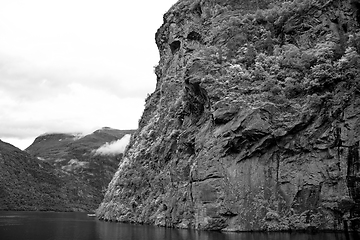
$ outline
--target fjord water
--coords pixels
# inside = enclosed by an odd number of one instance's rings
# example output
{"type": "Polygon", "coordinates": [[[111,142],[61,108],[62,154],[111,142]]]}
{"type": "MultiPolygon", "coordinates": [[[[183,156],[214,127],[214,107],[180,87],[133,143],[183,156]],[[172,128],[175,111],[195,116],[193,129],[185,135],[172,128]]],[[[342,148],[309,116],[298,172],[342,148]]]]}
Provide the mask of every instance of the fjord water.
{"type": "Polygon", "coordinates": [[[199,231],[179,229],[173,229],[144,225],[136,225],[101,221],[89,217],[84,213],[65,213],[43,212],[0,212],[0,240],[354,240],[358,238],[350,234],[336,233],[319,233],[315,234],[297,233],[225,233],[205,231],[199,231]]]}

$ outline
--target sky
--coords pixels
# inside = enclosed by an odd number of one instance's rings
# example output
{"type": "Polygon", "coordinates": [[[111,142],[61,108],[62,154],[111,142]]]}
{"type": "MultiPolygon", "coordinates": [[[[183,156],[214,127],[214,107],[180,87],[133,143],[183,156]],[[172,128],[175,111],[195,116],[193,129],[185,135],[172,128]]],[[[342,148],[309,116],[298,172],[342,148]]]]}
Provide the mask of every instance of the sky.
{"type": "Polygon", "coordinates": [[[87,134],[103,127],[110,127],[120,129],[136,129],[143,110],[146,96],[154,91],[157,80],[152,68],[158,63],[159,55],[154,39],[156,31],[162,24],[162,15],[178,0],[140,0],[136,1],[100,0],[0,0],[0,139],[22,149],[28,147],[40,134],[59,132],[87,134]]]}

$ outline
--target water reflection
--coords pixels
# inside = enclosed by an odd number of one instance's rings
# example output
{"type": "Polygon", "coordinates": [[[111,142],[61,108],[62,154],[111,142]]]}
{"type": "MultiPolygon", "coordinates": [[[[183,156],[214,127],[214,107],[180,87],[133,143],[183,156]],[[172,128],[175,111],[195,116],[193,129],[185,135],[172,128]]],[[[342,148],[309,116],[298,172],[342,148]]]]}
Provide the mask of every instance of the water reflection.
{"type": "Polygon", "coordinates": [[[137,225],[107,222],[97,221],[97,231],[101,240],[110,239],[133,240],[148,240],[152,239],[161,240],[351,240],[360,239],[354,234],[347,235],[343,233],[316,233],[312,234],[304,233],[287,233],[283,232],[257,233],[241,233],[225,232],[203,231],[198,231],[186,229],[173,229],[142,225],[137,225]]]}
{"type": "Polygon", "coordinates": [[[94,218],[90,218],[81,213],[57,213],[35,212],[0,212],[0,240],[20,240],[24,239],[31,240],[351,240],[360,239],[359,237],[352,234],[348,235],[341,233],[320,233],[316,234],[296,233],[227,233],[204,231],[198,231],[183,229],[173,229],[142,225],[137,225],[98,221],[94,218]]]}

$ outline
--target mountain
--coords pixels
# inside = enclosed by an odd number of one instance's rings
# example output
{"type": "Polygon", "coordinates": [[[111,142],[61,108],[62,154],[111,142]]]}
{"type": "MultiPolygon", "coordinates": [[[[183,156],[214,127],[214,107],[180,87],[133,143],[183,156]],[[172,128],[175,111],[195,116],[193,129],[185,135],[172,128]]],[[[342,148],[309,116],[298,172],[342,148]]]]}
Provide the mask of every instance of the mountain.
{"type": "Polygon", "coordinates": [[[49,164],[35,158],[23,151],[11,145],[0,140],[0,210],[43,210],[70,211],[74,208],[78,208],[74,200],[72,203],[71,185],[67,186],[65,181],[74,181],[71,177],[62,176],[49,164]]]}
{"type": "Polygon", "coordinates": [[[98,206],[102,199],[107,186],[115,172],[123,153],[116,152],[112,152],[104,154],[97,151],[100,147],[108,145],[121,139],[128,134],[132,134],[135,130],[119,130],[106,127],[84,136],[77,134],[53,133],[40,135],[34,141],[25,151],[38,160],[46,163],[50,165],[58,172],[70,179],[73,183],[65,183],[69,185],[80,186],[74,190],[74,195],[81,200],[75,200],[79,205],[75,211],[81,210],[84,211],[95,210],[98,206]]]}
{"type": "Polygon", "coordinates": [[[160,63],[155,69],[157,77],[156,89],[147,99],[142,117],[116,173],[110,183],[102,203],[97,211],[99,219],[127,222],[144,223],[170,227],[231,231],[276,230],[360,230],[360,160],[359,156],[360,124],[360,0],[298,0],[294,1],[248,0],[239,1],[229,0],[179,0],[164,16],[164,22],[156,34],[156,41],[160,54],[160,63]]]}

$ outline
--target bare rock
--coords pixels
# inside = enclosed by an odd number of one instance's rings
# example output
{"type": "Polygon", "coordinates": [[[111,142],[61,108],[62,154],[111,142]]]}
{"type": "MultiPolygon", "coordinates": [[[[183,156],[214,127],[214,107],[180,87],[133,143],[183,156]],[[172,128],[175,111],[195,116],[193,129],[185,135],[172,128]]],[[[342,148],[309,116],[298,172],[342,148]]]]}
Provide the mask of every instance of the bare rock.
{"type": "Polygon", "coordinates": [[[156,71],[158,79],[156,91],[147,99],[145,110],[138,130],[134,136],[117,172],[109,185],[105,198],[97,212],[100,218],[173,227],[234,231],[270,230],[359,230],[360,204],[359,148],[360,134],[360,94],[359,18],[360,6],[354,1],[237,1],[183,0],[176,3],[164,16],[164,23],[155,35],[161,58],[156,71]],[[138,205],[131,207],[131,201],[136,201],[138,205]]]}

